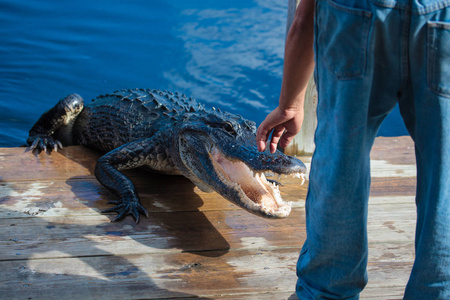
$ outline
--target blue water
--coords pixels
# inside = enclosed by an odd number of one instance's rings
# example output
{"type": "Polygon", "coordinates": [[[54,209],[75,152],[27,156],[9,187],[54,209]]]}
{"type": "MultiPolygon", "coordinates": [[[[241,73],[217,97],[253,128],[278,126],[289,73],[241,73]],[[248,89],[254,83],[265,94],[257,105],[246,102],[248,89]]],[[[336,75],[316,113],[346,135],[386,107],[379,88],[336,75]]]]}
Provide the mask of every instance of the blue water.
{"type": "MultiPolygon", "coordinates": [[[[259,0],[229,0],[225,1],[209,0],[184,1],[180,0],[98,0],[94,1],[40,0],[1,0],[0,8],[0,147],[19,146],[24,144],[29,130],[42,113],[53,106],[59,99],[70,93],[76,92],[88,101],[98,95],[119,89],[140,87],[163,89],[185,93],[208,105],[231,111],[260,123],[277,104],[281,81],[287,9],[287,1],[259,0]]],[[[400,120],[398,111],[394,111],[380,130],[381,135],[403,135],[407,133],[400,120]]]]}

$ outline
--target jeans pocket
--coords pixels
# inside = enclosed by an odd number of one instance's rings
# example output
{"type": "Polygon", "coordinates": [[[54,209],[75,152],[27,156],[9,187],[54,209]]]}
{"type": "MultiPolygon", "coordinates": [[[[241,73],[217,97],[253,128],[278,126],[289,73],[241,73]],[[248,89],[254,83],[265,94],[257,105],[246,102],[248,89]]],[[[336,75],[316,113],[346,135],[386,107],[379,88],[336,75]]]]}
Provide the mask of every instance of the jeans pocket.
{"type": "Polygon", "coordinates": [[[450,98],[450,23],[440,22],[430,22],[428,24],[428,41],[427,74],[428,88],[435,93],[446,98],[450,98]]]}
{"type": "Polygon", "coordinates": [[[367,46],[372,17],[372,12],[365,10],[343,6],[330,0],[326,0],[317,2],[317,49],[320,55],[325,62],[328,69],[339,79],[344,80],[355,79],[364,77],[366,68],[367,46]]]}

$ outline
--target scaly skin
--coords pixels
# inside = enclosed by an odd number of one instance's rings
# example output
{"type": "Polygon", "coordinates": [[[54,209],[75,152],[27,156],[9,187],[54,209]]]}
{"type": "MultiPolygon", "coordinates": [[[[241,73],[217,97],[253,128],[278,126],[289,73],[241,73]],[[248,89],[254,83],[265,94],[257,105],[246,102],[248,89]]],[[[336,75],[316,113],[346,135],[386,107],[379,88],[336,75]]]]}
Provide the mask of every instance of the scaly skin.
{"type": "Polygon", "coordinates": [[[117,206],[103,212],[118,212],[117,217],[112,221],[117,221],[130,214],[138,221],[141,214],[147,216],[147,210],[142,206],[133,183],[120,171],[144,166],[151,171],[174,175],[184,175],[202,190],[208,192],[216,191],[229,201],[257,215],[277,218],[286,217],[290,211],[290,205],[282,201],[276,186],[266,180],[263,173],[268,172],[279,174],[305,174],[306,168],[300,160],[286,155],[278,151],[274,154],[258,152],[255,144],[256,124],[237,115],[215,109],[206,109],[191,98],[179,94],[156,90],[133,89],[118,91],[111,94],[100,96],[83,106],[83,100],[78,94],[72,94],[61,100],[54,108],[43,114],[31,130],[27,141],[31,148],[45,151],[68,145],[83,145],[107,153],[98,160],[95,170],[95,174],[100,183],[117,196],[117,200],[109,201],[117,206]]]}

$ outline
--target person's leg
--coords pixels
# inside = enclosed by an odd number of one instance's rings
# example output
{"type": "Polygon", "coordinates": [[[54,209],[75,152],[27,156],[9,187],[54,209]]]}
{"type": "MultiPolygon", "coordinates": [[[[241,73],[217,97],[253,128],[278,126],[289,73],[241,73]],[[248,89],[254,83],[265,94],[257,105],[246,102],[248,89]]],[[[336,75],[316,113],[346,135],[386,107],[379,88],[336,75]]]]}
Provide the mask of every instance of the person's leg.
{"type": "Polygon", "coordinates": [[[369,153],[381,121],[394,106],[397,100],[397,94],[403,82],[403,67],[399,58],[403,54],[398,37],[407,29],[403,24],[404,12],[390,9],[372,9],[367,3],[358,2],[358,6],[367,4],[367,7],[349,8],[327,1],[318,0],[316,8],[316,38],[315,42],[316,64],[316,81],[319,95],[318,112],[318,125],[315,136],[316,148],[312,161],[308,194],[306,202],[306,215],[307,239],[302,249],[297,266],[297,294],[300,299],[357,299],[367,281],[366,271],[368,254],[367,229],[367,212],[370,183],[370,164],[369,153]],[[396,39],[386,39],[391,33],[396,39]]]}
{"type": "Polygon", "coordinates": [[[412,272],[405,293],[405,299],[450,299],[450,8],[428,14],[412,15],[410,55],[411,59],[411,85],[412,97],[405,99],[400,102],[402,114],[415,142],[417,166],[417,191],[416,202],[417,206],[416,249],[416,256],[412,272]]]}

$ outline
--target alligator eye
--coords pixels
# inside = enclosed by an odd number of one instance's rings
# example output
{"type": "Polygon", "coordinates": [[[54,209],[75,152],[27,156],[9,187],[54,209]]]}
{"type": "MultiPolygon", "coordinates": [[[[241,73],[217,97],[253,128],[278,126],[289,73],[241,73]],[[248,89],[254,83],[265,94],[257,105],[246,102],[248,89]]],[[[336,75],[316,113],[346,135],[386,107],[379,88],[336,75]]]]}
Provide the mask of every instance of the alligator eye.
{"type": "Polygon", "coordinates": [[[222,128],[226,131],[230,133],[235,134],[235,131],[232,124],[229,122],[224,122],[222,126],[222,128]]]}

